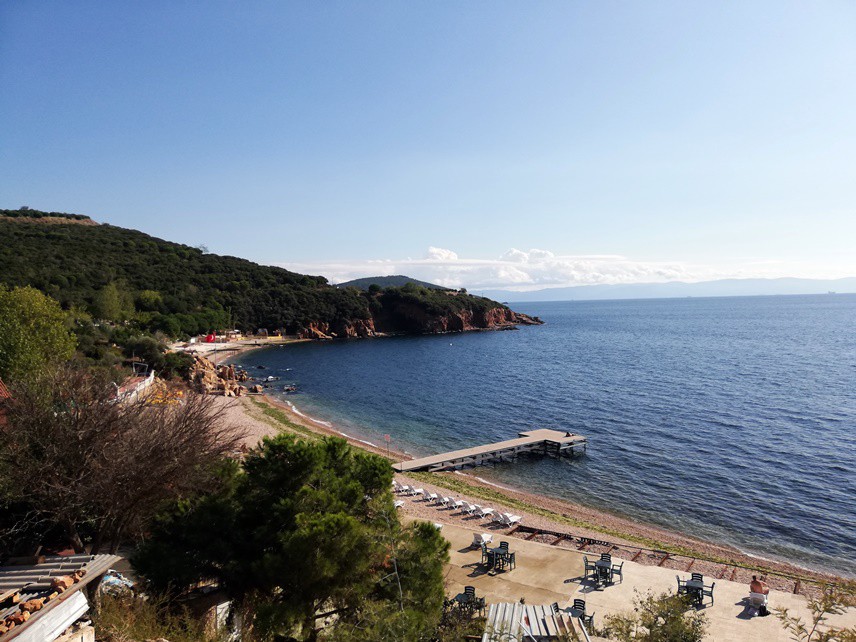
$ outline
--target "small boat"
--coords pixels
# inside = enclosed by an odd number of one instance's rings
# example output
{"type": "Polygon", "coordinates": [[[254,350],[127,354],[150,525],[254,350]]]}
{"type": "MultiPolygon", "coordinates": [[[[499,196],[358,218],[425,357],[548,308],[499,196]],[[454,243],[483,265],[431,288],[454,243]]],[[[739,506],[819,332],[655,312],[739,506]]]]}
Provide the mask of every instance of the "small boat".
{"type": "Polygon", "coordinates": [[[290,384],[283,387],[283,391],[288,393],[295,392],[296,392],[297,388],[295,384],[290,384]]]}
{"type": "Polygon", "coordinates": [[[271,375],[267,377],[266,381],[270,382],[278,380],[280,378],[275,376],[271,375]]]}

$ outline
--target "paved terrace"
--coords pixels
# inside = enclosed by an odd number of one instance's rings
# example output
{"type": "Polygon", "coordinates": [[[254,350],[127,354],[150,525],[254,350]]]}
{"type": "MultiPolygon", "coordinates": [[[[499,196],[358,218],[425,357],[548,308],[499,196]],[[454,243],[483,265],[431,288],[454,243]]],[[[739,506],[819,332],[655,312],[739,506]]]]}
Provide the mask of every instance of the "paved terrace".
{"type": "Polygon", "coordinates": [[[572,433],[547,429],[537,429],[520,433],[518,438],[402,462],[393,465],[394,469],[399,472],[426,470],[433,472],[469,465],[480,465],[493,461],[513,458],[521,453],[541,450],[545,453],[554,453],[558,455],[572,454],[577,447],[585,448],[587,438],[572,433]]]}
{"type": "MultiPolygon", "coordinates": [[[[516,555],[516,569],[489,576],[479,567],[480,551],[470,547],[474,533],[484,530],[445,524],[441,533],[451,542],[451,560],[447,567],[446,586],[450,597],[462,591],[465,585],[475,586],[479,596],[485,596],[487,603],[517,602],[523,597],[528,605],[557,603],[564,608],[575,598],[586,599],[588,612],[595,614],[595,626],[601,626],[605,615],[630,611],[633,607],[634,590],[644,591],[651,589],[656,594],[676,589],[675,571],[654,566],[644,566],[628,560],[624,562],[624,581],[601,589],[582,583],[584,553],[503,535],[492,530],[494,545],[506,538],[516,555]]],[[[750,617],[743,601],[748,595],[748,585],[724,580],[715,580],[714,604],[707,603],[702,610],[708,617],[710,625],[706,640],[790,642],[791,638],[774,614],[767,617],[750,617]]],[[[784,607],[808,620],[810,616],[805,597],[771,590],[769,601],[770,609],[784,607]]],[[[856,626],[856,609],[849,609],[844,615],[829,617],[829,624],[839,626],[856,626]]],[[[613,556],[615,563],[623,561],[613,556]]],[[[403,515],[405,521],[413,519],[403,515]]]]}

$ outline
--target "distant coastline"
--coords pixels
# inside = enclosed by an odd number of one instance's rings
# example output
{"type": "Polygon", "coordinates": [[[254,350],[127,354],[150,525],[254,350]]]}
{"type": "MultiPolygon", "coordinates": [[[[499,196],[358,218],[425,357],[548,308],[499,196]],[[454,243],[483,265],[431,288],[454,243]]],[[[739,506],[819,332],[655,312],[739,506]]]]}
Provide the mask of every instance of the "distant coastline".
{"type": "Polygon", "coordinates": [[[499,301],[512,303],[566,301],[630,300],[696,297],[735,297],[852,294],[856,293],[856,276],[837,279],[808,279],[790,278],[768,279],[725,279],[692,283],[681,282],[620,284],[587,285],[540,289],[523,292],[498,289],[475,290],[478,294],[499,301]]]}

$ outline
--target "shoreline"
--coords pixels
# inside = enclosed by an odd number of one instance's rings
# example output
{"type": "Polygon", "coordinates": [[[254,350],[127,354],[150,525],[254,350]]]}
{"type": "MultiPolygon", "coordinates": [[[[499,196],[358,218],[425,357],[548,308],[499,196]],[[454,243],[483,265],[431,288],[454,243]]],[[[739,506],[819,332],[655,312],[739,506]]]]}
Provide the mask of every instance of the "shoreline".
{"type": "MultiPolygon", "coordinates": [[[[398,482],[420,486],[431,492],[447,494],[451,491],[458,498],[522,515],[525,531],[516,536],[578,549],[572,542],[554,535],[532,533],[532,529],[609,542],[611,551],[617,555],[634,555],[634,561],[685,571],[690,567],[718,578],[748,582],[752,574],[768,575],[767,580],[777,590],[810,595],[822,584],[848,581],[843,577],[803,566],[793,561],[769,559],[741,551],[735,547],[704,540],[658,526],[638,522],[632,518],[502,485],[481,478],[471,470],[436,473],[394,473],[398,482]],[[668,553],[665,559],[653,552],[668,553]]],[[[257,421],[261,418],[273,427],[302,436],[334,436],[346,439],[352,445],[395,462],[409,458],[408,454],[383,447],[340,430],[333,424],[307,415],[290,402],[263,394],[249,396],[241,406],[246,415],[257,421]]],[[[425,501],[406,502],[402,510],[408,514],[431,521],[473,526],[472,518],[447,510],[439,510],[425,501]]],[[[598,546],[585,546],[585,551],[596,554],[598,546]]],[[[514,528],[507,534],[515,536],[514,528]]]]}

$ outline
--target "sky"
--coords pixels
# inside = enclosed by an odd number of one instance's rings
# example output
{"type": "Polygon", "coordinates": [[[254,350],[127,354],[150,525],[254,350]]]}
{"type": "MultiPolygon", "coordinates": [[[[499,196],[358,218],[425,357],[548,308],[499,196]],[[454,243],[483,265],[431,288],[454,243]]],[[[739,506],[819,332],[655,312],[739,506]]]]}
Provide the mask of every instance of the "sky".
{"type": "Polygon", "coordinates": [[[856,5],[847,1],[471,2],[53,2],[5,0],[0,6],[0,205],[87,214],[99,222],[137,229],[158,237],[330,278],[334,283],[361,276],[402,273],[454,287],[530,289],[570,285],[785,276],[820,278],[856,276],[856,5]]]}

